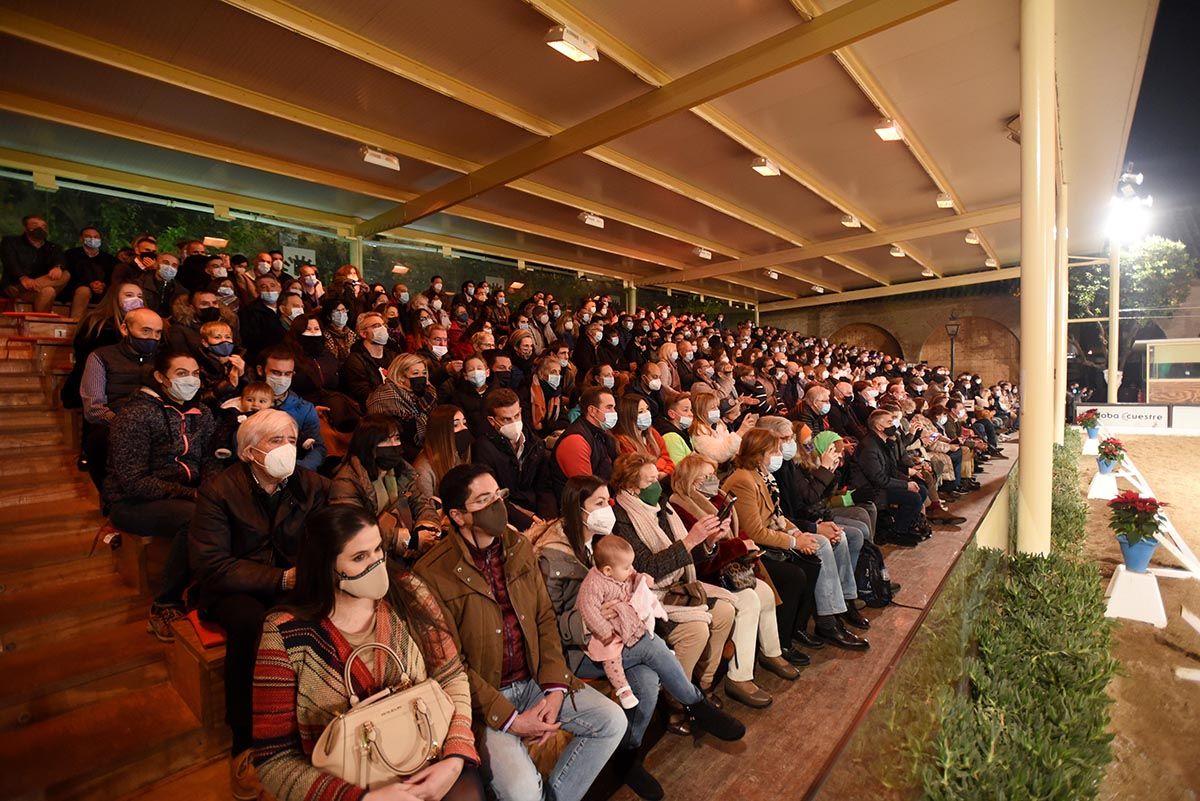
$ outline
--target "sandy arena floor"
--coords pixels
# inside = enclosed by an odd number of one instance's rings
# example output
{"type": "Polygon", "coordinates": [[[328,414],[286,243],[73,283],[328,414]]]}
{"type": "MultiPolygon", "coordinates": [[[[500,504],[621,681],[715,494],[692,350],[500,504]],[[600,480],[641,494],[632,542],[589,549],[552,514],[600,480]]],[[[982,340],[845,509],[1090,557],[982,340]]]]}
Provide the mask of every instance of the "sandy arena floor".
{"type": "MultiPolygon", "coordinates": [[[[1200,615],[1200,581],[1162,578],[1158,581],[1169,621],[1166,630],[1140,623],[1120,621],[1114,633],[1115,653],[1124,671],[1108,688],[1113,698],[1114,758],[1100,792],[1101,801],[1195,801],[1200,798],[1200,684],[1175,678],[1175,667],[1200,668],[1200,635],[1180,619],[1181,606],[1200,615]]],[[[1200,474],[1194,458],[1200,448],[1200,438],[1123,435],[1121,439],[1159,499],[1167,502],[1169,517],[1194,551],[1200,555],[1200,474]]],[[[1108,528],[1108,512],[1103,501],[1090,501],[1087,553],[1099,563],[1107,578],[1121,559],[1119,548],[1108,528]]],[[[1081,471],[1085,491],[1096,469],[1092,458],[1085,456],[1081,471]]],[[[1155,565],[1179,567],[1173,557],[1160,546],[1155,556],[1155,565]]]]}

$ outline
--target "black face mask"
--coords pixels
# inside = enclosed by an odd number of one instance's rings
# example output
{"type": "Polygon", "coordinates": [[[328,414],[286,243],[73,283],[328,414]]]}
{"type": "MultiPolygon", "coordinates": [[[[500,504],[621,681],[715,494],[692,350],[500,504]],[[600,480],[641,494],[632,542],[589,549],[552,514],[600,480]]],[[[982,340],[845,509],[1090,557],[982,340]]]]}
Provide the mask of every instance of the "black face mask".
{"type": "Polygon", "coordinates": [[[412,391],[416,395],[423,395],[427,388],[428,382],[427,378],[423,376],[420,376],[409,379],[412,391]]]}
{"type": "Polygon", "coordinates": [[[492,376],[494,386],[497,387],[508,388],[511,384],[511,372],[507,371],[495,371],[492,376]]]}
{"type": "Polygon", "coordinates": [[[197,320],[201,323],[205,323],[214,322],[220,319],[220,310],[216,307],[209,307],[198,310],[197,315],[197,320]]]}
{"type": "Polygon", "coordinates": [[[385,471],[394,469],[400,466],[404,462],[402,446],[396,445],[381,445],[377,447],[375,461],[378,468],[385,471]]]}
{"type": "Polygon", "coordinates": [[[896,436],[898,431],[898,427],[894,425],[889,425],[883,429],[884,435],[890,438],[896,436]]]}
{"type": "Polygon", "coordinates": [[[461,455],[465,454],[467,450],[470,446],[473,440],[469,429],[465,429],[454,433],[455,446],[458,453],[461,455]]]}
{"type": "Polygon", "coordinates": [[[310,358],[316,358],[324,351],[325,343],[323,336],[303,336],[297,337],[300,341],[303,352],[310,358]]]}

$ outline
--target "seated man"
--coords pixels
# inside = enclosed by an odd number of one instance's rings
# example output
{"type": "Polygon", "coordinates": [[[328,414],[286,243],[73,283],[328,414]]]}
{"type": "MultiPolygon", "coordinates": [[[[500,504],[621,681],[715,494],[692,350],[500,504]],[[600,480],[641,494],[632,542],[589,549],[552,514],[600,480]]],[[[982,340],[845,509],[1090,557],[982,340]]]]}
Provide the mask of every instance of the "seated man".
{"type": "Polygon", "coordinates": [[[152,310],[139,308],[127,313],[119,327],[122,338],[121,342],[96,349],[88,357],[83,370],[80,389],[85,425],[82,450],[87,456],[89,474],[97,489],[102,489],[108,458],[109,428],[121,407],[149,378],[153,368],[153,360],[162,336],[163,320],[152,310]]]}
{"type": "Polygon", "coordinates": [[[812,384],[806,391],[799,411],[795,415],[796,420],[807,425],[814,435],[831,428],[828,417],[832,407],[830,390],[822,384],[812,384]]]}
{"type": "Polygon", "coordinates": [[[48,225],[42,217],[35,215],[28,215],[22,218],[23,233],[3,237],[0,241],[0,262],[3,268],[3,287],[8,297],[31,303],[35,312],[49,312],[57,295],[69,282],[70,276],[65,267],[65,258],[62,248],[48,239],[48,225]]]}
{"type": "Polygon", "coordinates": [[[297,426],[292,418],[279,410],[265,409],[248,418],[237,431],[237,451],[240,462],[210,477],[201,485],[188,538],[190,561],[195,580],[188,599],[204,619],[218,623],[226,632],[225,683],[226,720],[232,732],[231,784],[235,798],[255,798],[256,789],[250,759],[252,740],[251,686],[258,642],[267,610],[276,605],[295,582],[294,562],[307,516],[327,504],[329,480],[296,464],[297,426]]]}
{"type": "Polygon", "coordinates": [[[908,477],[905,470],[898,465],[890,440],[898,434],[895,412],[879,408],[868,417],[868,436],[864,439],[850,464],[850,485],[857,503],[873,502],[878,508],[895,507],[895,525],[890,538],[899,544],[917,544],[917,517],[925,503],[924,488],[908,477]]]}
{"type": "Polygon", "coordinates": [[[485,726],[482,741],[493,792],[500,801],[533,801],[544,798],[548,789],[556,801],[580,801],[625,734],[628,720],[619,706],[577,679],[566,666],[555,614],[529,541],[508,526],[504,495],[487,466],[466,463],[447,471],[437,489],[453,532],[438,542],[413,568],[442,602],[453,636],[468,664],[472,703],[477,722],[485,726]],[[551,771],[547,789],[527,750],[526,742],[548,739],[561,728],[575,735],[551,771]]]}
{"type": "Polygon", "coordinates": [[[605,388],[592,386],[583,392],[579,400],[580,417],[562,432],[552,454],[551,471],[554,493],[559,496],[568,478],[578,475],[594,475],[606,481],[611,477],[613,463],[617,455],[617,447],[613,436],[609,433],[616,424],[618,416],[613,392],[605,388]]]}
{"type": "Polygon", "coordinates": [[[110,283],[116,259],[112,254],[102,249],[102,240],[99,230],[89,225],[80,231],[80,245],[67,250],[64,255],[65,265],[70,276],[68,285],[60,297],[69,298],[72,305],[71,317],[79,320],[88,304],[99,302],[110,283]]]}
{"type": "Polygon", "coordinates": [[[500,486],[510,492],[506,502],[510,520],[518,530],[524,531],[539,520],[548,520],[558,517],[558,504],[549,482],[549,455],[542,439],[523,422],[523,413],[517,396],[511,389],[498,389],[488,393],[484,405],[489,431],[475,441],[472,453],[475,462],[489,467],[500,486]]]}
{"type": "Polygon", "coordinates": [[[299,449],[302,454],[298,461],[299,466],[316,471],[328,456],[320,427],[320,422],[315,406],[290,390],[295,373],[295,354],[284,345],[263,353],[257,370],[259,378],[269,384],[275,394],[274,407],[288,413],[299,427],[298,437],[299,449]]]}
{"type": "Polygon", "coordinates": [[[240,330],[243,343],[250,353],[258,354],[279,344],[287,333],[291,320],[281,318],[279,308],[281,286],[277,279],[268,274],[260,276],[254,280],[254,286],[257,292],[258,298],[247,305],[243,305],[239,310],[240,330]]]}

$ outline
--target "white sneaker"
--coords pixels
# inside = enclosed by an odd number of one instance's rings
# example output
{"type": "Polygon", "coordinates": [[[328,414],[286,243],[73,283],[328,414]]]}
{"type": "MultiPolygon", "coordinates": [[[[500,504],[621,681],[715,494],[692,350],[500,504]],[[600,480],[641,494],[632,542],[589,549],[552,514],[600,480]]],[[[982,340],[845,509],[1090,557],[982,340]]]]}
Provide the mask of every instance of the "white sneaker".
{"type": "Polygon", "coordinates": [[[619,689],[616,694],[620,705],[625,709],[632,709],[638,705],[639,701],[632,690],[628,685],[619,689]]]}

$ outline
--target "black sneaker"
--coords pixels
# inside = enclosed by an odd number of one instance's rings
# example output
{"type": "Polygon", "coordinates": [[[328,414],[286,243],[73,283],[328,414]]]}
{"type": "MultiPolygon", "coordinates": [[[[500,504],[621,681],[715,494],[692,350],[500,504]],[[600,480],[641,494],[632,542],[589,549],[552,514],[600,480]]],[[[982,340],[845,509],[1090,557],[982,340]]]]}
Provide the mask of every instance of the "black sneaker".
{"type": "Polygon", "coordinates": [[[706,700],[702,700],[686,707],[687,711],[692,719],[696,728],[707,732],[724,741],[734,741],[742,739],[745,733],[745,726],[735,718],[714,706],[706,700]]]}
{"type": "Polygon", "coordinates": [[[648,801],[660,801],[664,798],[665,793],[660,783],[645,769],[640,752],[636,749],[627,749],[623,748],[615,752],[613,758],[616,768],[623,777],[623,781],[637,796],[648,801]]]}

